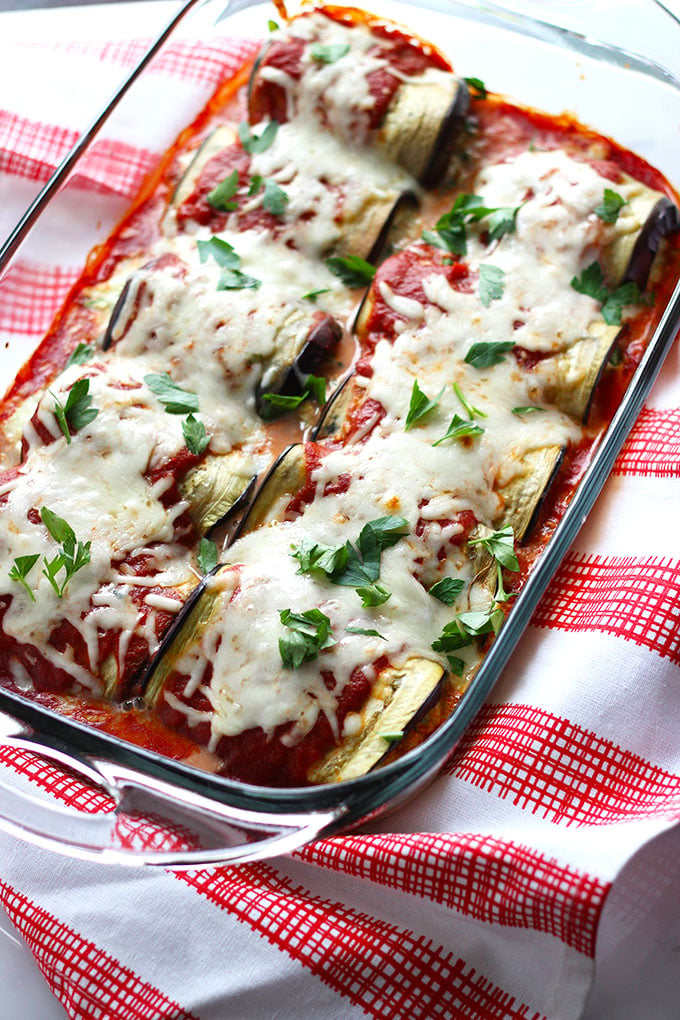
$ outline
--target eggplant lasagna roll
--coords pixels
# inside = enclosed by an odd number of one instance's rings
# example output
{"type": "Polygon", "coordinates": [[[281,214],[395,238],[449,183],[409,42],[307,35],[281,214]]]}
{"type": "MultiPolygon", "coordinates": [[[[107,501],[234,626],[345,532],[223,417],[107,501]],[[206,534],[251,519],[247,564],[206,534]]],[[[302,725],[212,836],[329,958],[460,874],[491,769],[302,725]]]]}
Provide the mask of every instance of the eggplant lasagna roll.
{"type": "Polygon", "coordinates": [[[3,472],[0,476],[0,674],[1,682],[45,704],[138,743],[244,781],[273,787],[333,782],[358,776],[421,740],[453,711],[557,522],[628,382],[678,275],[678,212],[668,182],[643,160],[567,117],[550,117],[486,92],[480,81],[459,79],[442,53],[399,27],[356,10],[332,7],[309,10],[272,32],[247,75],[225,87],[162,165],[153,189],[95,255],[37,353],[7,394],[2,417],[3,472]]]}

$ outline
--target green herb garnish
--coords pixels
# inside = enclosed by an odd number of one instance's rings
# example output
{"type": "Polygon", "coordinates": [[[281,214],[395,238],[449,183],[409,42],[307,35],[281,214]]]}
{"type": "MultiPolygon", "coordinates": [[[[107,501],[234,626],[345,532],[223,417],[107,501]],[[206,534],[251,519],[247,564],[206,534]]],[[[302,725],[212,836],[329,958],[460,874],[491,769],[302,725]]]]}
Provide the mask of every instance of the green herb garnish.
{"type": "Polygon", "coordinates": [[[238,133],[243,149],[250,154],[259,154],[267,150],[272,144],[275,138],[279,126],[278,122],[271,120],[264,128],[259,137],[251,133],[250,126],[247,122],[241,122],[238,127],[238,133]]]}
{"type": "Polygon", "coordinates": [[[520,570],[514,546],[514,533],[511,525],[483,537],[469,540],[468,545],[482,545],[496,561],[511,571],[520,570]]]}
{"type": "Polygon", "coordinates": [[[525,406],[520,406],[512,408],[512,413],[518,415],[523,415],[528,413],[537,412],[542,412],[546,409],[539,406],[533,405],[527,405],[525,406]]]}
{"type": "Polygon", "coordinates": [[[326,402],[326,379],[309,374],[306,378],[302,394],[292,395],[278,394],[273,392],[263,394],[261,399],[266,402],[270,408],[277,408],[288,411],[296,409],[306,400],[312,396],[321,407],[326,402]]]}
{"type": "Polygon", "coordinates": [[[482,264],[479,268],[479,292],[481,304],[485,307],[489,307],[492,301],[502,298],[504,291],[504,284],[505,272],[500,268],[492,265],[482,264]]]}
{"type": "Polygon", "coordinates": [[[484,82],[480,79],[476,77],[464,77],[465,83],[474,90],[478,99],[486,99],[488,94],[484,82]]]}
{"type": "Polygon", "coordinates": [[[588,266],[578,277],[574,277],[571,281],[571,287],[578,292],[591,297],[600,303],[604,321],[609,325],[620,325],[621,321],[623,306],[639,302],[641,297],[638,287],[634,282],[628,282],[610,291],[604,281],[602,270],[599,264],[596,260],[588,266]]]}
{"type": "Polygon", "coordinates": [[[302,300],[308,300],[315,303],[317,297],[321,295],[326,293],[330,293],[330,288],[323,288],[308,292],[302,295],[302,300]]]}
{"type": "Polygon", "coordinates": [[[332,64],[336,62],[344,56],[350,51],[350,44],[331,44],[327,45],[317,44],[312,44],[310,48],[310,55],[315,61],[327,64],[332,64]]]}
{"type": "Polygon", "coordinates": [[[68,444],[71,444],[71,435],[69,426],[78,431],[93,421],[99,413],[98,409],[91,406],[92,398],[89,392],[90,379],[78,379],[70,388],[64,405],[50,392],[55,402],[54,415],[68,444]]]}
{"type": "Polygon", "coordinates": [[[190,452],[196,455],[202,454],[209,444],[211,438],[207,435],[204,423],[195,418],[193,414],[189,414],[185,421],[182,422],[182,430],[186,445],[190,452]]]}
{"type": "Polygon", "coordinates": [[[198,398],[196,394],[183,389],[172,380],[168,373],[144,375],[144,381],[151,391],[155,394],[159,401],[165,408],[166,412],[172,414],[191,414],[199,411],[198,398]]]}
{"type": "Polygon", "coordinates": [[[465,420],[454,414],[446,433],[432,444],[432,446],[437,446],[450,439],[459,440],[469,437],[479,436],[485,432],[483,427],[471,421],[465,420]]]}
{"type": "Polygon", "coordinates": [[[334,257],[326,260],[326,266],[347,286],[351,288],[358,288],[370,284],[375,274],[376,270],[374,266],[358,256],[350,255],[346,257],[334,257]]]}
{"type": "Polygon", "coordinates": [[[199,568],[204,575],[208,574],[216,567],[218,560],[218,548],[216,543],[206,538],[201,538],[197,555],[197,561],[199,568]]]}
{"type": "Polygon", "coordinates": [[[242,272],[240,268],[241,260],[231,244],[217,236],[213,236],[207,241],[197,240],[200,262],[205,263],[210,257],[223,269],[217,285],[217,290],[243,289],[253,289],[261,286],[261,281],[242,272]]]}
{"type": "Polygon", "coordinates": [[[41,507],[41,518],[51,536],[60,546],[59,554],[51,561],[44,557],[43,575],[47,578],[57,595],[61,598],[68,582],[80,569],[90,562],[90,542],[82,543],[77,541],[76,535],[70,525],[47,507],[41,507]],[[60,580],[57,576],[64,570],[64,577],[60,580]]]}
{"type": "Polygon", "coordinates": [[[464,255],[467,251],[467,224],[488,218],[488,233],[490,241],[498,240],[505,234],[515,231],[517,213],[521,207],[486,207],[480,195],[462,194],[455,199],[451,209],[440,217],[435,226],[435,231],[424,231],[422,237],[426,242],[457,255],[464,255]]]}
{"type": "Polygon", "coordinates": [[[264,193],[262,203],[265,209],[270,212],[273,216],[280,217],[284,215],[289,199],[287,193],[274,181],[270,179],[265,179],[264,184],[264,193]]]}
{"type": "Polygon", "coordinates": [[[470,418],[478,417],[485,418],[489,416],[480,409],[472,405],[463,394],[460,387],[457,383],[453,383],[453,389],[455,394],[470,418]]]}
{"type": "Polygon", "coordinates": [[[386,638],[376,630],[369,628],[353,627],[348,625],[345,629],[346,633],[376,637],[386,641],[386,638]]]}
{"type": "Polygon", "coordinates": [[[421,390],[417,380],[414,380],[410,399],[410,403],[404,426],[405,431],[409,430],[434,410],[438,404],[444,392],[444,387],[437,396],[431,399],[421,390]]]}
{"type": "Polygon", "coordinates": [[[39,553],[17,557],[14,562],[8,573],[10,579],[19,583],[24,587],[31,600],[35,602],[36,598],[26,579],[40,557],[39,553]]]}
{"type": "Polygon", "coordinates": [[[479,369],[492,367],[504,361],[505,355],[511,351],[515,345],[513,341],[489,341],[487,342],[477,342],[472,344],[465,356],[464,361],[469,364],[479,369]]]}
{"type": "Polygon", "coordinates": [[[279,639],[279,649],[284,668],[297,669],[305,662],[316,659],[321,651],[336,644],[329,618],[317,608],[300,613],[294,613],[289,609],[279,611],[281,623],[290,631],[279,639]]]}
{"type": "Polygon", "coordinates": [[[429,594],[436,598],[443,603],[449,606],[453,604],[464,588],[464,581],[459,578],[444,577],[432,585],[429,590],[429,594]]]}
{"type": "Polygon", "coordinates": [[[71,353],[66,364],[65,369],[75,364],[81,365],[92,359],[95,352],[94,346],[80,341],[71,353]]]}
{"type": "Polygon", "coordinates": [[[594,211],[598,217],[607,223],[615,223],[623,206],[629,203],[619,194],[609,188],[605,188],[604,191],[603,201],[595,207],[594,211]]]}
{"type": "Polygon", "coordinates": [[[238,183],[239,179],[238,170],[234,169],[226,178],[206,195],[206,200],[210,206],[217,210],[224,211],[232,211],[237,208],[238,203],[231,201],[238,188],[238,183]]]}

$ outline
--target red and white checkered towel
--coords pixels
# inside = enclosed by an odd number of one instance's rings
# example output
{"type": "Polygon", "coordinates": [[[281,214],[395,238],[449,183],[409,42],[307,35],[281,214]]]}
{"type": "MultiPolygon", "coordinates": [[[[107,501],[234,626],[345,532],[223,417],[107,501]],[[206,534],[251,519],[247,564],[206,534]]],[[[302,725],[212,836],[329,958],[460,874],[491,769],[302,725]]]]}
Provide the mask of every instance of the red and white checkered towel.
{"type": "MultiPolygon", "coordinates": [[[[362,832],[317,843],[299,854],[269,863],[180,873],[142,871],[75,862],[0,835],[0,902],[24,936],[52,988],[72,1018],[243,1020],[247,1018],[464,1018],[468,1020],[566,1020],[579,1017],[592,977],[598,928],[605,900],[623,865],[657,834],[680,820],[680,638],[680,528],[680,387],[676,349],[630,438],[594,514],[572,548],[496,690],[468,732],[451,766],[413,803],[362,832]]],[[[147,40],[124,37],[120,41],[28,42],[0,49],[6,87],[0,87],[0,230],[6,232],[69,148],[93,107],[142,51],[147,40]]],[[[147,86],[155,96],[144,125],[125,122],[106,132],[80,171],[71,199],[85,222],[115,222],[154,160],[222,78],[237,67],[253,45],[226,38],[207,49],[183,40],[155,66],[147,86]]],[[[0,284],[0,342],[12,341],[2,364],[2,389],[25,353],[49,324],[92,241],[70,223],[57,238],[47,232],[27,248],[18,267],[0,284]]],[[[3,775],[85,811],[100,808],[103,798],[33,756],[0,750],[3,775]]]]}

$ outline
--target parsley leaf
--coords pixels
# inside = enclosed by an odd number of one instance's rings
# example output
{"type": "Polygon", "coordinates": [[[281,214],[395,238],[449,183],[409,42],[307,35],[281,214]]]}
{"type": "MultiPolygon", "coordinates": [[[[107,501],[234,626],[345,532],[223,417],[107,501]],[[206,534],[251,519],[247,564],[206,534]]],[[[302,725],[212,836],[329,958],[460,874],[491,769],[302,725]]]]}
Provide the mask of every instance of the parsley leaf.
{"type": "Polygon", "coordinates": [[[602,270],[599,264],[596,260],[583,270],[580,276],[572,278],[571,285],[573,289],[600,302],[603,318],[608,325],[620,325],[623,306],[640,301],[640,293],[636,284],[632,282],[625,283],[610,292],[604,281],[602,270]]]}
{"type": "Polygon", "coordinates": [[[295,395],[288,395],[271,392],[263,394],[261,399],[267,402],[270,409],[277,408],[284,410],[293,410],[300,406],[308,397],[313,397],[320,406],[326,402],[326,378],[309,374],[305,381],[303,393],[295,395]]]}
{"type": "Polygon", "coordinates": [[[198,240],[197,246],[201,263],[205,263],[211,256],[220,267],[230,269],[237,269],[240,265],[240,258],[230,243],[214,235],[208,241],[198,240]]]}
{"type": "Polygon", "coordinates": [[[299,574],[318,572],[329,578],[345,569],[348,559],[347,545],[343,545],[335,548],[320,545],[305,539],[299,547],[295,548],[291,555],[300,562],[300,566],[297,572],[299,574]]]}
{"type": "Polygon", "coordinates": [[[403,531],[408,522],[402,517],[386,516],[367,523],[362,529],[355,547],[349,540],[343,545],[335,548],[304,542],[290,554],[300,562],[298,573],[321,573],[334,584],[356,588],[364,606],[369,607],[381,605],[391,597],[391,593],[377,582],[380,574],[381,551],[396,544],[405,536],[403,531]]]}
{"type": "Polygon", "coordinates": [[[528,413],[537,412],[542,412],[546,409],[539,406],[533,405],[527,405],[525,406],[520,406],[512,408],[512,413],[518,415],[523,415],[528,413]]]}
{"type": "Polygon", "coordinates": [[[346,257],[335,257],[326,259],[326,266],[347,286],[351,288],[363,287],[371,282],[377,269],[359,256],[350,255],[346,257]]]}
{"type": "Polygon", "coordinates": [[[199,411],[198,398],[196,394],[185,390],[176,384],[167,373],[144,375],[144,381],[149,388],[157,397],[160,403],[164,406],[167,413],[174,414],[191,414],[199,411]]]}
{"type": "Polygon", "coordinates": [[[289,198],[286,192],[274,181],[270,179],[265,179],[264,184],[264,194],[262,202],[264,208],[274,216],[278,217],[282,217],[285,213],[289,198]]]}
{"type": "Polygon", "coordinates": [[[215,542],[203,537],[200,542],[197,557],[197,561],[199,568],[204,575],[209,573],[216,567],[218,560],[218,548],[215,542]]]}
{"type": "Polygon", "coordinates": [[[437,446],[449,439],[458,440],[468,437],[478,436],[484,433],[485,429],[481,426],[471,421],[464,420],[455,413],[445,435],[432,443],[432,446],[437,446]]]}
{"type": "Polygon", "coordinates": [[[461,648],[468,646],[471,642],[471,636],[459,621],[459,616],[445,625],[439,638],[432,642],[431,646],[434,651],[441,652],[446,655],[461,648]]]}
{"type": "Polygon", "coordinates": [[[238,269],[225,269],[222,273],[218,282],[217,290],[246,289],[258,289],[261,285],[261,280],[244,273],[238,269]]]}
{"type": "Polygon", "coordinates": [[[69,389],[67,400],[64,405],[51,393],[55,402],[54,415],[68,444],[71,443],[70,425],[76,432],[96,419],[99,412],[97,408],[91,407],[92,398],[89,392],[90,379],[78,379],[69,389]]]}
{"type": "Polygon", "coordinates": [[[31,601],[35,602],[36,598],[26,579],[40,557],[39,554],[33,554],[17,557],[14,562],[8,573],[10,579],[19,583],[23,586],[30,597],[31,601]]]}
{"type": "Polygon", "coordinates": [[[193,414],[189,414],[185,421],[182,422],[182,430],[186,445],[190,452],[196,455],[202,454],[205,450],[210,442],[210,438],[207,434],[203,422],[195,418],[193,414]]]}
{"type": "Polygon", "coordinates": [[[271,19],[269,20],[268,21],[268,30],[271,32],[277,31],[279,28],[279,26],[277,22],[271,19]]]}
{"type": "Polygon", "coordinates": [[[256,195],[261,188],[263,183],[263,178],[257,174],[252,176],[249,188],[247,193],[249,197],[256,195]]]}
{"type": "Polygon", "coordinates": [[[48,579],[58,597],[62,597],[68,581],[83,567],[90,562],[90,542],[82,543],[77,540],[74,532],[70,525],[47,507],[43,506],[40,511],[42,520],[51,536],[61,547],[59,553],[50,561],[44,556],[43,575],[48,579]],[[63,570],[65,574],[64,579],[60,582],[57,575],[63,570]]]}
{"type": "Polygon", "coordinates": [[[310,48],[310,55],[315,61],[327,64],[335,63],[350,51],[350,44],[331,44],[327,45],[317,44],[313,44],[310,48]]]}
{"type": "Polygon", "coordinates": [[[378,734],[381,738],[389,743],[395,743],[401,740],[404,735],[404,730],[398,731],[383,733],[378,734]]]}
{"type": "Polygon", "coordinates": [[[66,364],[65,369],[75,364],[81,365],[84,364],[92,358],[95,352],[94,346],[80,341],[71,353],[66,364]]]}
{"type": "Polygon", "coordinates": [[[376,583],[366,586],[365,585],[357,586],[356,591],[361,598],[363,607],[376,607],[383,604],[391,598],[391,593],[382,584],[376,583]]]}
{"type": "Polygon", "coordinates": [[[488,342],[476,342],[472,344],[465,356],[464,361],[479,369],[487,368],[499,364],[504,361],[505,355],[513,349],[515,345],[513,341],[490,341],[488,342]]]}
{"type": "Polygon", "coordinates": [[[435,398],[430,399],[420,388],[418,381],[415,379],[412,389],[409,408],[405,421],[404,428],[407,431],[429,414],[438,404],[444,392],[444,387],[435,398]]]}
{"type": "Polygon", "coordinates": [[[305,662],[316,659],[321,650],[336,645],[329,618],[317,608],[300,613],[294,613],[289,609],[279,611],[281,623],[291,632],[279,638],[279,649],[284,668],[297,669],[305,662]]]}
{"type": "Polygon", "coordinates": [[[238,127],[238,133],[243,149],[250,154],[259,154],[267,150],[272,144],[276,136],[279,125],[277,121],[272,120],[268,122],[259,137],[251,133],[250,126],[247,122],[241,122],[238,127]]]}
{"type": "Polygon", "coordinates": [[[502,298],[504,291],[504,281],[505,273],[501,268],[487,264],[482,264],[479,268],[479,292],[481,304],[485,307],[489,307],[492,301],[502,298]]]}
{"type": "Polygon", "coordinates": [[[429,590],[429,594],[436,598],[440,601],[449,606],[453,604],[464,588],[464,581],[459,578],[444,577],[432,585],[429,590]]]}
{"type": "Polygon", "coordinates": [[[217,210],[224,211],[232,211],[237,208],[238,203],[230,201],[236,193],[239,179],[238,170],[234,169],[226,178],[206,195],[206,200],[210,206],[217,210]]]}
{"type": "Polygon", "coordinates": [[[387,639],[375,629],[356,627],[348,625],[345,629],[346,633],[354,634],[377,637],[383,640],[387,639]]]}
{"type": "Polygon", "coordinates": [[[464,77],[465,83],[474,90],[479,99],[486,99],[488,94],[484,83],[481,79],[475,77],[464,77]]]}
{"type": "Polygon", "coordinates": [[[329,287],[320,289],[308,292],[302,295],[302,300],[307,300],[315,302],[317,297],[321,295],[326,293],[330,293],[329,287]]]}
{"type": "Polygon", "coordinates": [[[453,386],[454,393],[471,419],[475,417],[485,418],[489,416],[486,413],[472,405],[465,397],[460,387],[456,382],[453,386]]]}
{"type": "Polygon", "coordinates": [[[621,195],[609,188],[605,188],[604,191],[603,201],[595,207],[594,212],[600,219],[607,223],[616,223],[621,208],[628,203],[621,195]]]}
{"type": "Polygon", "coordinates": [[[435,225],[435,232],[426,231],[421,235],[426,242],[458,255],[464,255],[467,251],[467,242],[466,223],[475,222],[488,217],[488,232],[490,241],[498,240],[505,234],[515,231],[517,213],[521,207],[486,207],[480,195],[462,194],[457,196],[449,212],[442,215],[435,225]]]}
{"type": "Polygon", "coordinates": [[[498,563],[512,571],[519,571],[519,565],[514,548],[514,531],[509,525],[487,536],[469,540],[469,545],[482,545],[498,563]]]}

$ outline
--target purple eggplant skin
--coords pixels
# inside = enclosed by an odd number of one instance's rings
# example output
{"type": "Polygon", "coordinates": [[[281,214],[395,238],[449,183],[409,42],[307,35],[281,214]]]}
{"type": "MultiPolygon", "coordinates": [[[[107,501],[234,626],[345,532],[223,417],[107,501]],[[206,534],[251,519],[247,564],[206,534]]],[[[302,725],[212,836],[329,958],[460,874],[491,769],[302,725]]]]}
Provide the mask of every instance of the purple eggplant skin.
{"type": "Polygon", "coordinates": [[[221,569],[219,562],[209,573],[204,576],[190,593],[187,599],[164,634],[156,651],[147,664],[138,682],[139,691],[144,694],[157,668],[181,631],[187,618],[205,591],[208,579],[221,569]]]}
{"type": "Polygon", "coordinates": [[[467,84],[461,79],[455,98],[442,122],[436,141],[426,167],[420,177],[419,182],[425,189],[430,189],[439,184],[445,174],[470,107],[470,94],[467,84]]]}
{"type": "Polygon", "coordinates": [[[680,213],[676,205],[668,198],[662,197],[655,205],[642,228],[636,241],[622,283],[634,282],[642,292],[646,287],[653,262],[662,239],[667,236],[680,230],[680,213]]]}
{"type": "Polygon", "coordinates": [[[311,329],[299,353],[290,366],[282,375],[280,382],[268,385],[260,384],[256,392],[256,410],[263,419],[270,420],[277,415],[272,413],[272,409],[264,398],[265,393],[275,392],[284,395],[299,395],[303,392],[308,375],[319,375],[324,364],[339,342],[343,334],[342,326],[331,315],[323,315],[311,329]]]}
{"type": "Polygon", "coordinates": [[[107,326],[102,340],[101,347],[103,351],[107,351],[112,346],[113,340],[113,332],[127,300],[132,282],[130,277],[124,285],[119,295],[111,312],[107,326]]]}

